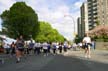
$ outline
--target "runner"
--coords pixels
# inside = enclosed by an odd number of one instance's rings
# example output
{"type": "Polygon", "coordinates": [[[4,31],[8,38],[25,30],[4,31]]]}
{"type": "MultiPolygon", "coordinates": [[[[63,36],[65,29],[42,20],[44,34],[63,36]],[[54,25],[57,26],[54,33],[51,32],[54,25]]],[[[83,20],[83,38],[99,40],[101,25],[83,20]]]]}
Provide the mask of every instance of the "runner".
{"type": "Polygon", "coordinates": [[[45,41],[43,44],[43,46],[44,56],[47,56],[48,54],[48,45],[45,41]]]}
{"type": "Polygon", "coordinates": [[[89,34],[85,34],[85,38],[84,36],[83,40],[85,51],[85,57],[87,58],[91,58],[90,52],[91,42],[91,38],[87,35],[89,34]]]}
{"type": "Polygon", "coordinates": [[[55,46],[57,46],[56,42],[53,42],[52,45],[53,54],[56,55],[57,54],[56,50],[57,52],[57,47],[55,46]]]}
{"type": "Polygon", "coordinates": [[[15,53],[15,44],[16,43],[12,42],[11,47],[11,55],[14,55],[15,53]]]}
{"type": "Polygon", "coordinates": [[[22,56],[23,56],[24,52],[24,41],[22,36],[19,37],[21,38],[17,38],[16,45],[16,55],[17,61],[15,62],[19,63],[22,56]]]}
{"type": "Polygon", "coordinates": [[[59,53],[62,53],[63,43],[59,43],[59,53]]]}
{"type": "Polygon", "coordinates": [[[34,54],[33,53],[33,51],[34,45],[33,40],[31,40],[29,44],[29,47],[28,47],[30,55],[34,54]]]}

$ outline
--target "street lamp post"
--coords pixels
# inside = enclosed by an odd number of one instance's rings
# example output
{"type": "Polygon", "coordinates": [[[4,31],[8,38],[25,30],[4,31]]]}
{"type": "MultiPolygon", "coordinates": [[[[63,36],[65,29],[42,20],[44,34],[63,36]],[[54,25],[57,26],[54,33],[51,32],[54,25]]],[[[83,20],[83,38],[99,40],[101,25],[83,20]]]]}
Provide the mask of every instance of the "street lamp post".
{"type": "Polygon", "coordinates": [[[70,17],[72,19],[74,26],[74,36],[75,34],[75,21],[73,17],[74,16],[68,15],[64,15],[64,17],[70,17]]]}

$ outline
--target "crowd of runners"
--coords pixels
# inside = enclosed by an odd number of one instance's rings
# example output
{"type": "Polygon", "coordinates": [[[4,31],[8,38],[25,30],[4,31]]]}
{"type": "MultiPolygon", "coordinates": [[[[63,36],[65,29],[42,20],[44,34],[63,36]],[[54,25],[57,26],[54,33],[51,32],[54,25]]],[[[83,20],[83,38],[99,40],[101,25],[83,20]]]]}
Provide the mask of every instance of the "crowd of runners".
{"type": "Polygon", "coordinates": [[[88,36],[86,40],[86,36],[83,40],[83,42],[77,43],[79,44],[73,43],[72,45],[65,41],[66,42],[45,42],[41,43],[39,42],[35,42],[32,40],[31,39],[28,43],[28,41],[24,41],[23,37],[21,35],[20,37],[15,40],[17,41],[10,43],[12,44],[3,43],[4,53],[14,55],[16,56],[16,61],[18,64],[21,60],[21,56],[22,57],[25,55],[33,55],[31,54],[38,55],[43,54],[43,56],[48,56],[49,53],[50,55],[50,53],[54,55],[58,54],[59,52],[59,54],[63,52],[67,52],[67,50],[72,48],[72,49],[76,51],[78,48],[79,50],[84,47],[85,51],[86,56],[88,53],[90,59],[90,47],[87,54],[87,52],[88,46],[83,45],[84,42],[85,44],[85,41],[89,41],[90,45],[91,43],[91,41],[89,37],[88,36]]]}
{"type": "Polygon", "coordinates": [[[45,42],[41,43],[39,42],[35,42],[32,40],[28,41],[30,42],[24,41],[22,36],[20,36],[20,37],[15,40],[17,41],[10,43],[12,44],[3,43],[4,53],[9,54],[13,55],[11,56],[15,55],[16,57],[16,62],[19,63],[20,62],[22,57],[25,55],[33,55],[31,54],[38,55],[43,54],[43,56],[48,56],[48,54],[52,54],[55,55],[59,53],[59,54],[63,52],[67,52],[67,50],[71,48],[71,45],[68,44],[68,42],[60,43],[62,42],[51,42],[53,43],[49,42],[45,42]]]}

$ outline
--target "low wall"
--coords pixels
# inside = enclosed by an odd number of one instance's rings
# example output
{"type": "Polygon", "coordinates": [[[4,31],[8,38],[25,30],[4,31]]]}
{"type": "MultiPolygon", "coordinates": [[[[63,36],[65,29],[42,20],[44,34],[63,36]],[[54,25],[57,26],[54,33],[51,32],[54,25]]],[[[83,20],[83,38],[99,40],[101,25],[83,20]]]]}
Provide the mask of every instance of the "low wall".
{"type": "Polygon", "coordinates": [[[96,49],[103,49],[108,50],[108,42],[96,42],[96,49]]]}

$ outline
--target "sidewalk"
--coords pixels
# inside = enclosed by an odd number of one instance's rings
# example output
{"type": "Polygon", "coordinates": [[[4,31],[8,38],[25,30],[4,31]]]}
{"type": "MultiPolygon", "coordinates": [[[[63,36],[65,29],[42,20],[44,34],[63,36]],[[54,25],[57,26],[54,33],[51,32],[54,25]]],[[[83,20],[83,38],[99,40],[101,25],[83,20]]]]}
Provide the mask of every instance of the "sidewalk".
{"type": "MultiPolygon", "coordinates": [[[[108,63],[108,51],[102,50],[91,50],[91,56],[90,60],[93,61],[101,62],[104,63],[108,63]]],[[[86,59],[84,56],[84,50],[80,51],[73,51],[71,50],[69,51],[63,55],[66,56],[74,56],[81,59],[86,59]]]]}

